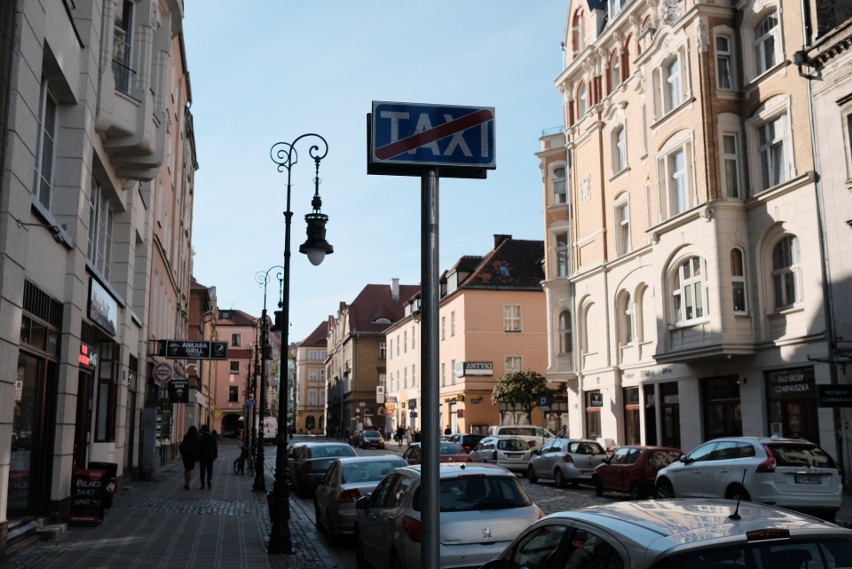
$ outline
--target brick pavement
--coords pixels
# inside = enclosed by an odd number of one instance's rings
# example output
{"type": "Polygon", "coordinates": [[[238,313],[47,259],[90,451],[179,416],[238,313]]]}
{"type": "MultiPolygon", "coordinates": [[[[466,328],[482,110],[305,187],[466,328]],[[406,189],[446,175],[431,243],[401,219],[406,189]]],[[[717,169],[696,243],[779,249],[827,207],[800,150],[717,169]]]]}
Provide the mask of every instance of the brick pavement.
{"type": "MultiPolygon", "coordinates": [[[[183,490],[183,469],[180,461],[163,467],[154,481],[128,481],[114,497],[112,508],[106,509],[103,522],[95,527],[71,526],[51,540],[42,542],[3,563],[4,569],[98,569],[103,568],[164,569],[194,567],[209,569],[253,568],[258,569],[352,569],[355,562],[351,552],[334,550],[316,533],[310,503],[291,496],[291,534],[295,553],[269,556],[265,546],[271,526],[265,493],[252,491],[253,477],[232,474],[232,463],[239,453],[237,441],[221,440],[219,458],[214,464],[213,490],[199,489],[198,471],[190,491],[183,490]]],[[[266,480],[268,491],[272,488],[275,448],[266,446],[266,480]]]]}

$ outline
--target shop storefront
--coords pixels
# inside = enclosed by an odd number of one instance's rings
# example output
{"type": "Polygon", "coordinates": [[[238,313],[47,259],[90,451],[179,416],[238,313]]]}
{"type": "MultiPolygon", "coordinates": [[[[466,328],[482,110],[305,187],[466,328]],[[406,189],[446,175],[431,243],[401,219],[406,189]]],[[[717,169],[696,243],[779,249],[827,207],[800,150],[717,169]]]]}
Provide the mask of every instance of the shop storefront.
{"type": "Polygon", "coordinates": [[[817,397],[814,371],[812,367],[806,367],[766,372],[765,376],[768,412],[769,433],[786,437],[801,438],[820,444],[819,428],[817,410],[817,397]]]}

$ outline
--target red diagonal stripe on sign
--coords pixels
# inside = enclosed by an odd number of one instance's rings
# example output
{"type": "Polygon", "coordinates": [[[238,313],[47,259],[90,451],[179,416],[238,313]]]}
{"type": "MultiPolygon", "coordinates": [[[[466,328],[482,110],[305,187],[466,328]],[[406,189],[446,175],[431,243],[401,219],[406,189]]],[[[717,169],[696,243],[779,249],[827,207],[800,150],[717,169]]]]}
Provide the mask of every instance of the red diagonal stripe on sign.
{"type": "Polygon", "coordinates": [[[478,125],[493,119],[493,113],[488,109],[482,109],[475,112],[443,124],[439,126],[399,140],[375,150],[376,157],[381,160],[386,160],[403,153],[438,140],[445,137],[478,125]]]}

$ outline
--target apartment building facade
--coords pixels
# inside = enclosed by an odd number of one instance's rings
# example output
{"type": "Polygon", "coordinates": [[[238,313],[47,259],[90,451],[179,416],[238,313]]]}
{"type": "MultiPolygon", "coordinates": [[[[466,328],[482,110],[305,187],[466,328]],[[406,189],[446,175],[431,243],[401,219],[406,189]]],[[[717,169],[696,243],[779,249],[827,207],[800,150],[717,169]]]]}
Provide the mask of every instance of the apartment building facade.
{"type": "Polygon", "coordinates": [[[795,63],[817,14],[812,3],[783,3],[776,0],[704,2],[694,0],[653,2],[584,0],[569,2],[564,43],[564,69],[555,83],[563,97],[564,129],[542,137],[539,155],[544,189],[547,260],[548,378],[566,385],[570,434],[627,443],[666,444],[688,450],[704,440],[723,435],[783,435],[812,439],[841,460],[844,453],[837,435],[841,412],[820,402],[821,391],[839,380],[826,313],[828,275],[823,264],[822,212],[817,200],[819,173],[815,169],[807,82],[795,63]]]}
{"type": "MultiPolygon", "coordinates": [[[[153,236],[151,209],[157,192],[153,185],[170,147],[174,149],[175,164],[182,165],[192,145],[186,104],[189,94],[182,54],[182,1],[171,0],[44,2],[20,1],[4,2],[0,11],[3,46],[0,67],[3,105],[0,192],[0,344],[0,416],[0,441],[9,452],[0,452],[0,554],[14,546],[7,536],[25,534],[38,518],[65,519],[69,513],[73,471],[97,461],[113,464],[119,477],[149,471],[155,465],[153,444],[154,426],[139,420],[148,392],[149,291],[153,236]]],[[[193,155],[177,184],[183,193],[192,184],[193,155]]],[[[182,205],[191,209],[191,198],[182,205]]]]}
{"type": "MultiPolygon", "coordinates": [[[[507,373],[532,370],[544,375],[547,368],[547,323],[544,293],[542,289],[544,248],[542,241],[513,239],[510,235],[494,235],[494,248],[484,256],[464,256],[442,276],[439,312],[439,377],[431,379],[439,384],[440,423],[442,431],[448,428],[453,432],[484,434],[490,425],[535,423],[559,430],[568,410],[555,407],[543,414],[536,408],[529,419],[522,410],[492,403],[492,391],[497,381],[507,373]]],[[[421,362],[420,327],[420,295],[407,302],[406,317],[386,330],[387,357],[386,410],[392,430],[401,425],[417,432],[422,424],[420,419],[422,378],[417,372],[421,362]]]]}
{"type": "Polygon", "coordinates": [[[251,429],[259,388],[260,366],[260,340],[259,319],[241,310],[219,308],[215,320],[215,325],[219,338],[228,343],[227,360],[217,360],[213,362],[213,375],[215,384],[212,407],[218,410],[217,416],[211,424],[211,429],[217,429],[220,435],[226,437],[236,437],[245,436],[251,429]]]}
{"type": "Polygon", "coordinates": [[[326,429],[332,436],[345,437],[354,432],[368,428],[377,428],[384,432],[388,425],[387,414],[378,410],[384,405],[378,401],[377,391],[383,391],[387,384],[387,347],[385,343],[385,329],[404,318],[405,301],[414,297],[420,290],[419,285],[401,285],[395,277],[389,285],[367,284],[351,303],[341,302],[336,315],[328,318],[328,326],[326,366],[327,388],[327,406],[326,429]]]}
{"type": "Polygon", "coordinates": [[[319,434],[326,433],[326,390],[327,386],[326,371],[328,321],[320,323],[296,348],[296,378],[294,392],[294,429],[296,433],[319,434]]]}

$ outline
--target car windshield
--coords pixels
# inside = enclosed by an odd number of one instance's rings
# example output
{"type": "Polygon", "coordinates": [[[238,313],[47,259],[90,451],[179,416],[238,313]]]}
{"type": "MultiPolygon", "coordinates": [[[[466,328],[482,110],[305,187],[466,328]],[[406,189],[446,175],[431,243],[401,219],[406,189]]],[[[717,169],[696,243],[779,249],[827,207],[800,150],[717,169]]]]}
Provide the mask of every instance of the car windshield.
{"type": "Polygon", "coordinates": [[[694,569],[698,568],[761,569],[829,569],[852,566],[852,541],[845,539],[815,539],[804,541],[762,542],[742,545],[695,549],[668,557],[656,563],[651,569],[694,569]]]}
{"type": "Polygon", "coordinates": [[[373,431],[369,431],[364,433],[363,438],[374,438],[378,439],[380,436],[379,432],[373,431]]]}
{"type": "Polygon", "coordinates": [[[521,439],[509,439],[507,440],[502,440],[498,441],[498,448],[502,450],[513,451],[524,451],[529,450],[529,446],[527,442],[521,439]]]}
{"type": "Polygon", "coordinates": [[[441,442],[440,447],[440,455],[450,455],[463,454],[464,450],[457,444],[453,443],[441,442]]]}
{"type": "MultiPolygon", "coordinates": [[[[463,476],[456,478],[441,478],[440,483],[440,512],[460,512],[486,510],[496,510],[518,508],[530,506],[532,502],[517,480],[514,476],[463,476]]],[[[413,507],[415,511],[421,511],[421,488],[417,488],[413,500],[413,507]]]]}
{"type": "Polygon", "coordinates": [[[810,466],[828,468],[836,468],[834,460],[818,446],[798,443],[769,443],[767,445],[775,457],[778,466],[785,467],[810,466]]]}
{"type": "Polygon", "coordinates": [[[404,462],[400,460],[388,460],[386,461],[373,461],[365,463],[348,463],[344,465],[342,483],[378,482],[397,467],[404,466],[404,462]]]}
{"type": "Polygon", "coordinates": [[[316,447],[311,449],[311,454],[312,458],[340,457],[341,456],[354,456],[355,454],[354,450],[349,445],[336,445],[338,446],[316,447]]]}

